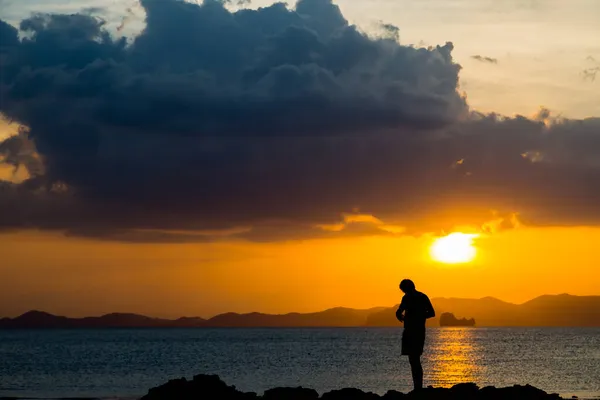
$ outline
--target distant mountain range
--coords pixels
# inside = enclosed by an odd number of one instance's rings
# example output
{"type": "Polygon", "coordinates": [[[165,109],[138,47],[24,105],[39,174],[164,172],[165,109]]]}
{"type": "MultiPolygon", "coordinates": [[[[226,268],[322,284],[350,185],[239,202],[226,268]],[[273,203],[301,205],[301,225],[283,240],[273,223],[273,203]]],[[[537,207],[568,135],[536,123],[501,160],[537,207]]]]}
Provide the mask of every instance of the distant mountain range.
{"type": "Polygon", "coordinates": [[[0,329],[15,328],[55,328],[59,329],[82,328],[141,328],[164,327],[200,327],[205,326],[207,320],[200,318],[181,318],[174,320],[154,318],[136,314],[114,313],[98,317],[72,318],[53,315],[45,312],[37,311],[30,311],[20,316],[12,319],[8,318],[0,319],[0,329]]]}
{"type": "MultiPolygon", "coordinates": [[[[18,317],[0,319],[0,329],[23,328],[33,329],[48,328],[63,329],[86,328],[126,328],[183,327],[187,328],[214,327],[330,327],[401,326],[395,317],[396,306],[388,308],[384,307],[361,310],[346,308],[336,308],[314,313],[293,313],[278,315],[256,313],[244,314],[231,313],[221,314],[209,319],[184,317],[174,320],[154,318],[140,315],[115,313],[97,317],[73,318],[58,316],[39,311],[30,311],[18,317]]],[[[450,312],[459,317],[475,318],[479,327],[492,326],[600,326],[600,296],[574,296],[565,294],[542,296],[520,305],[509,303],[490,297],[479,299],[433,298],[432,302],[438,316],[445,312],[450,312]]],[[[430,326],[439,326],[439,317],[430,320],[430,326]]]]}

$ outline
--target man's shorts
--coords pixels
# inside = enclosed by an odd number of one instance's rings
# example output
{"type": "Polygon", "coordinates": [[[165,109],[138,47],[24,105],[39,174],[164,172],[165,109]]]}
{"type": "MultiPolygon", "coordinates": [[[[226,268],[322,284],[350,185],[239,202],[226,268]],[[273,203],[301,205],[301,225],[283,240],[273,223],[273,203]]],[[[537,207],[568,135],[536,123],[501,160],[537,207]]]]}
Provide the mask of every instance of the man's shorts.
{"type": "Polygon", "coordinates": [[[405,328],[403,332],[402,339],[402,355],[422,355],[424,349],[425,339],[425,329],[418,329],[405,328]]]}

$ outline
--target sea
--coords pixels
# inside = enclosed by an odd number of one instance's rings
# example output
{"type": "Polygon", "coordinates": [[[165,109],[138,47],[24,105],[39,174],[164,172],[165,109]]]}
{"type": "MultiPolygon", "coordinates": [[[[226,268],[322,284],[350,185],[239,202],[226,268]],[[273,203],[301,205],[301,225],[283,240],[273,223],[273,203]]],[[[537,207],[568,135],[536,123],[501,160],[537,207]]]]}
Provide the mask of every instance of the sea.
{"type": "MultiPolygon", "coordinates": [[[[285,386],[314,388],[321,393],[335,389],[351,387],[382,394],[391,389],[407,392],[411,390],[410,368],[406,357],[400,355],[401,328],[366,328],[298,329],[116,329],[94,330],[14,330],[0,331],[0,397],[59,399],[63,398],[136,399],[147,393],[148,389],[174,378],[191,378],[197,374],[217,374],[225,381],[241,390],[261,393],[268,388],[285,386]]],[[[530,384],[551,393],[558,393],[565,397],[600,398],[600,328],[430,328],[428,334],[423,361],[426,385],[448,387],[461,382],[474,382],[481,387],[492,385],[499,387],[530,384]]]]}

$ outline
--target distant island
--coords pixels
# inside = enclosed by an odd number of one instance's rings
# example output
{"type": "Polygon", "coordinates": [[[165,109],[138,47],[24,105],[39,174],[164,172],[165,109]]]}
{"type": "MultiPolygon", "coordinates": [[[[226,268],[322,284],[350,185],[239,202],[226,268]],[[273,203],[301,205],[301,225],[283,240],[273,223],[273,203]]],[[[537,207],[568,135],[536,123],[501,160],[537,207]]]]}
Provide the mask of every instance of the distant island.
{"type": "Polygon", "coordinates": [[[451,313],[443,313],[440,317],[439,323],[441,327],[470,327],[475,326],[475,318],[468,319],[464,318],[458,319],[451,313]]]}
{"type": "MultiPolygon", "coordinates": [[[[74,318],[53,315],[43,311],[30,311],[18,317],[0,319],[0,329],[34,329],[129,328],[239,328],[264,327],[275,328],[308,327],[402,327],[395,317],[395,312],[398,306],[359,310],[348,308],[336,308],[314,313],[293,313],[278,315],[255,313],[244,314],[230,313],[221,314],[208,319],[196,317],[184,317],[177,319],[163,319],[134,314],[114,313],[96,317],[74,318]]],[[[478,299],[434,298],[432,302],[438,315],[442,316],[446,313],[461,315],[467,315],[476,320],[479,327],[492,326],[549,326],[600,327],[600,296],[575,296],[565,294],[561,295],[545,295],[519,305],[505,302],[489,297],[478,299]]],[[[440,318],[435,318],[427,322],[429,326],[449,326],[440,318]]]]}

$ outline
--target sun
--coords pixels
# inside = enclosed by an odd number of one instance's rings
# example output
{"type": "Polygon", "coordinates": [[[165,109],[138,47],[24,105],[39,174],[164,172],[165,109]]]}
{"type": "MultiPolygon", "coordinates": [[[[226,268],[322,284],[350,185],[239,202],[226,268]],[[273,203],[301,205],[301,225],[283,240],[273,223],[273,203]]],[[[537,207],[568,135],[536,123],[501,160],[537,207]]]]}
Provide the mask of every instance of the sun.
{"type": "Polygon", "coordinates": [[[480,235],[474,234],[468,234],[456,232],[443,237],[439,238],[434,241],[430,248],[430,256],[436,261],[448,264],[456,264],[467,263],[471,261],[475,258],[477,251],[472,241],[480,235]]]}

